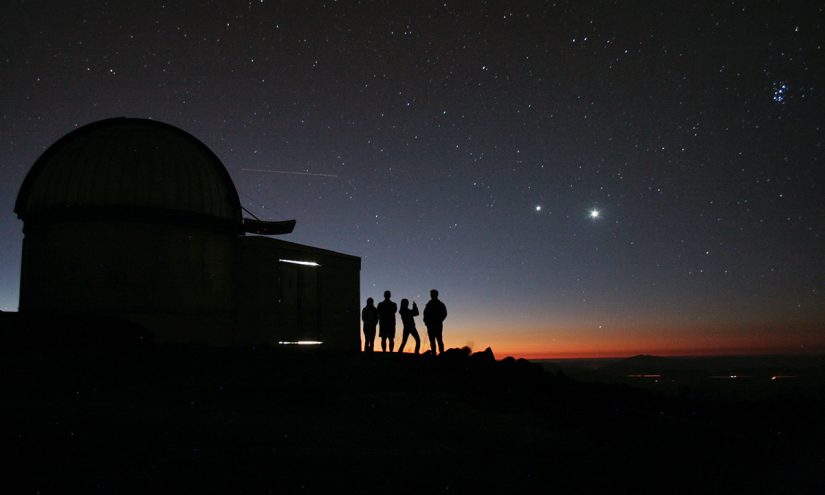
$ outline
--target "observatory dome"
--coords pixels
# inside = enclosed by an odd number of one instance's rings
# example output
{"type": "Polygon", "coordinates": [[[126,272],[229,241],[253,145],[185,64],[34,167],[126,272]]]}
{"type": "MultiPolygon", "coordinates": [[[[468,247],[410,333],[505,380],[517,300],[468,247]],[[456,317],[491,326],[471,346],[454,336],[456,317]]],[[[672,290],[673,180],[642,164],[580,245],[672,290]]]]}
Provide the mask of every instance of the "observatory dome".
{"type": "Polygon", "coordinates": [[[151,120],[130,118],[113,118],[92,123],[70,132],[47,149],[31,168],[22,185],[14,209],[21,220],[84,219],[144,219],[199,223],[241,231],[241,207],[237,192],[227,171],[216,155],[199,140],[186,132],[171,125],[151,120]]]}

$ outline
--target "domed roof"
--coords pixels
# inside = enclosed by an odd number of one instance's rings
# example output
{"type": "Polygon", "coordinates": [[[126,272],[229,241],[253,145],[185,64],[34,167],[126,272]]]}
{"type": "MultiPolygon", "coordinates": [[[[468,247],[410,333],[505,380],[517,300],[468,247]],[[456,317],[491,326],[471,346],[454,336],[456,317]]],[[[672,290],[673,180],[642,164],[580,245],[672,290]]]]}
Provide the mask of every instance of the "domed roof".
{"type": "Polygon", "coordinates": [[[114,118],[91,123],[68,134],[49,147],[35,163],[27,175],[18,195],[15,211],[21,219],[66,217],[77,218],[105,216],[111,218],[134,216],[183,220],[194,220],[241,229],[241,207],[237,192],[227,171],[215,154],[195,137],[173,126],[152,120],[127,118],[114,118]]]}

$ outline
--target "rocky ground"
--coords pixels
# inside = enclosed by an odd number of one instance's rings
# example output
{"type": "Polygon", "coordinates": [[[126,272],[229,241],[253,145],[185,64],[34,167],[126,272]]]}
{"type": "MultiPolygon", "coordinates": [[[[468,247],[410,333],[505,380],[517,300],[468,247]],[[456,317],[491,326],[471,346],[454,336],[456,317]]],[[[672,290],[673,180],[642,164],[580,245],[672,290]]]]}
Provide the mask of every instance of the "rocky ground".
{"type": "Polygon", "coordinates": [[[150,493],[177,490],[222,493],[282,493],[305,492],[366,493],[478,492],[489,493],[570,493],[595,491],[615,493],[825,493],[824,390],[767,400],[718,404],[668,396],[626,386],[578,382],[530,363],[456,349],[436,358],[406,355],[335,354],[300,351],[167,348],[87,349],[7,350],[0,353],[0,385],[2,389],[2,444],[6,482],[15,488],[5,493],[150,493]]]}

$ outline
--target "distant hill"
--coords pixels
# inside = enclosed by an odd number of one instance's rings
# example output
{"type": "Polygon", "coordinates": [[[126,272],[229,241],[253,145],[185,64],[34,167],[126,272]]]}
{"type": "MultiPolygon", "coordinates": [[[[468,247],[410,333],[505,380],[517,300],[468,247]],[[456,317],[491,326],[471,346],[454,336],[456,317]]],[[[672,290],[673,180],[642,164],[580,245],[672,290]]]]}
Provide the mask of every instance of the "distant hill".
{"type": "Polygon", "coordinates": [[[782,355],[760,356],[731,356],[667,357],[648,355],[638,355],[626,359],[615,361],[604,366],[601,371],[605,373],[647,372],[690,371],[700,370],[710,373],[722,373],[740,370],[758,370],[819,369],[825,368],[825,356],[817,355],[782,355]]]}

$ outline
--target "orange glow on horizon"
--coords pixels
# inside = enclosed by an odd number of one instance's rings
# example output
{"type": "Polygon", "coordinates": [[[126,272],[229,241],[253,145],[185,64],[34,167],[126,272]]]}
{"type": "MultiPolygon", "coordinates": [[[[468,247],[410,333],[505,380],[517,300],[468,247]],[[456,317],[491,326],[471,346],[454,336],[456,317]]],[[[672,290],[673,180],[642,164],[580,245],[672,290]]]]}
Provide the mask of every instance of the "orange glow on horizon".
{"type": "MultiPolygon", "coordinates": [[[[498,360],[509,355],[517,358],[538,359],[622,358],[642,354],[665,356],[757,355],[778,354],[804,354],[825,352],[825,337],[819,329],[800,328],[793,331],[780,331],[776,328],[747,328],[743,326],[727,326],[720,328],[695,328],[684,326],[664,329],[641,326],[627,329],[615,328],[605,331],[601,329],[585,328],[548,329],[528,328],[505,331],[484,328],[480,325],[474,329],[456,325],[452,328],[445,325],[444,338],[446,347],[469,347],[475,352],[490,347],[498,360]]],[[[430,349],[425,330],[421,329],[421,352],[430,349]]]]}

